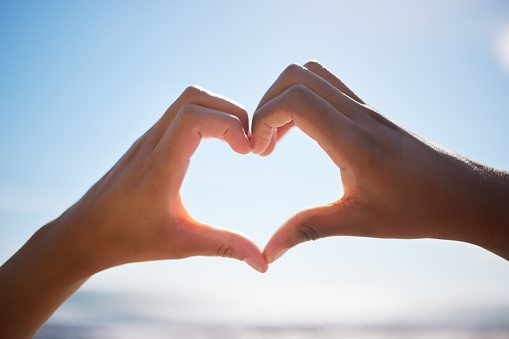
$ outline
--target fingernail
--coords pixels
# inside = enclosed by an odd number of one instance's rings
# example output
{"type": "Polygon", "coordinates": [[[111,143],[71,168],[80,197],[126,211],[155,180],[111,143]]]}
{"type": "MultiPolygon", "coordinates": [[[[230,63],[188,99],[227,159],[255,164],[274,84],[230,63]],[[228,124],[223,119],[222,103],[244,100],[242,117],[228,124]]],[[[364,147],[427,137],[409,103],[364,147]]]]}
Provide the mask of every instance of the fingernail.
{"type": "Polygon", "coordinates": [[[261,273],[263,273],[262,265],[253,260],[249,258],[247,258],[243,260],[245,262],[251,267],[256,270],[260,272],[261,273]]]}
{"type": "Polygon", "coordinates": [[[286,253],[289,249],[290,248],[285,248],[281,250],[276,253],[273,258],[270,262],[271,263],[272,263],[278,259],[286,253]]]}

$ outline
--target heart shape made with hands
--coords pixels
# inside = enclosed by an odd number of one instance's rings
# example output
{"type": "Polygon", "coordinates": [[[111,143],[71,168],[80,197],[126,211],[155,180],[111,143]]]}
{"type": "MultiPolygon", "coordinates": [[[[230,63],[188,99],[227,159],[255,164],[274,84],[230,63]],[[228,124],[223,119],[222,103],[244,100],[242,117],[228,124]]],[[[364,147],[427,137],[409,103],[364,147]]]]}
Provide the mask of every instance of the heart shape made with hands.
{"type": "MultiPolygon", "coordinates": [[[[177,155],[172,161],[188,164],[201,139],[208,137],[223,139],[238,153],[245,154],[252,151],[256,154],[267,155],[271,153],[277,142],[291,127],[295,125],[319,144],[337,165],[336,145],[341,141],[334,135],[346,127],[344,121],[345,115],[338,111],[338,106],[344,108],[355,100],[353,110],[364,103],[356,96],[336,77],[317,62],[313,61],[303,66],[291,65],[287,68],[265,94],[255,112],[250,131],[248,114],[244,107],[231,100],[198,87],[189,87],[167,111],[163,117],[160,130],[168,129],[169,141],[163,143],[177,155]],[[336,126],[341,127],[338,132],[336,126]]],[[[335,203],[297,213],[276,231],[266,246],[262,256],[256,255],[257,247],[245,237],[234,236],[236,244],[220,245],[215,254],[244,260],[259,271],[265,271],[267,264],[274,261],[290,248],[301,242],[327,236],[326,232],[318,231],[315,226],[324,221],[329,225],[336,212],[335,203]],[[321,214],[328,220],[318,220],[321,214]],[[313,216],[318,215],[318,219],[313,216]]],[[[171,166],[169,172],[179,173],[177,183],[182,183],[187,166],[171,166]]],[[[188,255],[214,255],[209,251],[195,251],[188,255]]],[[[222,241],[233,234],[232,230],[224,230],[230,235],[223,234],[222,241]]],[[[199,223],[195,220],[189,223],[194,228],[199,223]]],[[[180,194],[174,196],[176,202],[180,199],[180,194]]],[[[178,210],[186,210],[182,205],[178,210]]],[[[173,190],[180,190],[180,185],[173,190]]],[[[188,215],[188,220],[194,220],[188,215]]]]}
{"type": "MultiPolygon", "coordinates": [[[[255,111],[250,129],[248,113],[245,108],[236,102],[198,87],[189,87],[168,109],[155,125],[139,139],[106,176],[86,194],[84,201],[101,200],[105,208],[94,216],[103,216],[108,209],[115,212],[107,218],[117,220],[113,228],[117,233],[106,238],[119,238],[116,259],[110,266],[128,262],[165,259],[175,259],[198,255],[230,257],[245,261],[254,268],[262,272],[288,249],[302,242],[335,235],[393,238],[414,238],[431,237],[425,225],[437,223],[427,216],[437,217],[437,210],[443,212],[442,220],[447,220],[450,209],[461,210],[460,206],[450,205],[457,200],[453,192],[438,192],[444,181],[444,173],[423,173],[423,169],[441,166],[442,156],[438,151],[387,119],[353,93],[333,74],[315,60],[302,65],[290,65],[267,91],[255,111]],[[203,138],[217,138],[226,141],[236,153],[270,154],[281,137],[294,125],[321,147],[340,171],[343,192],[338,189],[338,200],[332,203],[300,211],[278,228],[262,251],[248,238],[234,231],[207,225],[193,219],[184,206],[180,192],[191,158],[203,138]],[[142,223],[149,223],[149,227],[139,228],[142,223]],[[424,207],[422,196],[430,203],[424,207]],[[109,200],[102,197],[118,197],[109,200]],[[118,204],[123,206],[120,214],[118,204]]],[[[445,179],[457,182],[457,172],[450,171],[445,179]]],[[[88,224],[101,224],[101,220],[91,220],[88,224]]]]}
{"type": "MultiPolygon", "coordinates": [[[[129,262],[183,258],[196,255],[229,257],[242,260],[260,272],[264,272],[268,266],[268,262],[275,261],[276,255],[272,255],[266,250],[264,254],[251,239],[234,231],[205,224],[198,221],[190,215],[184,206],[180,192],[181,187],[192,157],[203,138],[217,138],[226,141],[235,152],[242,154],[251,153],[252,147],[248,114],[244,107],[229,99],[197,87],[189,87],[168,109],[155,125],[135,143],[105,177],[87,193],[83,200],[86,209],[86,201],[101,201],[102,208],[95,208],[94,216],[103,216],[108,220],[116,220],[113,230],[117,235],[108,235],[108,239],[115,238],[120,245],[115,256],[119,260],[104,264],[111,266],[129,262]],[[140,228],[139,220],[145,220],[140,224],[147,223],[148,227],[140,228]]],[[[299,233],[299,242],[306,236],[310,239],[317,238],[316,233],[307,228],[299,233]]],[[[272,150],[276,139],[277,129],[274,129],[267,140],[272,150]],[[270,141],[274,135],[274,143],[270,141]]],[[[90,220],[88,224],[102,225],[104,220],[90,220]]],[[[292,125],[289,120],[282,128],[287,131],[292,125]]],[[[106,241],[105,247],[111,248],[111,244],[106,241]]],[[[278,240],[278,231],[273,239],[278,240]]]]}
{"type": "MultiPolygon", "coordinates": [[[[245,108],[229,99],[200,88],[194,88],[183,93],[183,99],[179,98],[184,104],[177,104],[178,114],[173,113],[174,119],[171,124],[176,131],[180,131],[179,125],[183,125],[188,132],[194,130],[199,137],[189,140],[192,134],[188,133],[179,137],[175,145],[187,149],[184,159],[188,162],[203,137],[219,138],[229,143],[234,151],[244,154],[253,150],[262,155],[268,155],[274,150],[276,143],[295,123],[291,114],[276,118],[275,122],[271,121],[271,115],[265,115],[269,120],[270,126],[264,122],[257,123],[256,117],[262,117],[260,107],[265,105],[267,101],[275,102],[273,95],[270,91],[266,94],[257,110],[258,114],[253,117],[253,136],[249,128],[249,119],[245,108]],[[257,128],[264,125],[265,129],[257,128]],[[188,102],[193,102],[190,106],[188,102]]],[[[298,217],[304,215],[300,212],[278,229],[265,248],[263,255],[267,262],[273,262],[291,247],[303,241],[314,240],[320,237],[317,231],[310,226],[299,222],[298,217]],[[292,228],[292,224],[297,225],[295,232],[292,228]]],[[[241,258],[246,254],[239,254],[239,249],[231,246],[221,246],[216,255],[241,258]]],[[[265,270],[263,264],[253,263],[251,259],[247,257],[246,262],[261,271],[265,270]]],[[[307,127],[306,120],[302,125],[307,133],[316,134],[315,127],[307,127]]],[[[295,86],[289,96],[299,96],[303,93],[294,92],[301,90],[301,86],[295,86]]],[[[301,71],[303,66],[290,66],[290,70],[296,69],[301,71]]],[[[281,112],[276,109],[268,112],[281,112]]],[[[169,112],[173,111],[170,106],[169,112]]],[[[322,127],[318,124],[318,128],[322,127]]]]}
{"type": "MultiPolygon", "coordinates": [[[[477,205],[478,199],[463,181],[472,179],[473,166],[462,157],[426,141],[389,120],[356,95],[337,77],[316,61],[311,61],[302,66],[295,64],[288,66],[263,96],[253,115],[251,129],[247,110],[236,102],[198,87],[189,87],[167,110],[151,129],[137,141],[118,163],[82,198],[85,212],[92,210],[88,225],[109,225],[102,245],[114,253],[112,261],[103,264],[103,268],[129,262],[183,258],[191,256],[224,256],[242,260],[260,272],[266,271],[269,265],[289,249],[302,242],[330,236],[354,236],[384,238],[438,238],[476,243],[463,230],[467,224],[473,229],[478,227],[474,220],[479,218],[474,209],[465,212],[465,206],[477,205]],[[338,200],[328,204],[299,211],[275,231],[262,252],[253,241],[237,232],[204,224],[192,218],[184,206],[180,190],[192,157],[204,137],[224,139],[236,153],[270,154],[278,141],[292,126],[296,126],[319,145],[340,171],[343,193],[338,189],[338,200]],[[115,239],[116,248],[111,250],[111,239],[115,239]]],[[[106,233],[100,228],[96,233],[106,233]]]]}

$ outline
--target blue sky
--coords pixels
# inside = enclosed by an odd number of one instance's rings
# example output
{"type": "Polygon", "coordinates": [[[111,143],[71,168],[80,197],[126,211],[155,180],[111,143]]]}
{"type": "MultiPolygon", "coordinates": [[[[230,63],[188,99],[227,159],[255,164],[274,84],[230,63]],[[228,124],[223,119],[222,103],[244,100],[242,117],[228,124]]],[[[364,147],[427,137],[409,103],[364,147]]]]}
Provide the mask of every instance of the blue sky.
{"type": "MultiPolygon", "coordinates": [[[[7,260],[35,230],[71,205],[116,162],[138,136],[147,130],[188,85],[199,85],[243,103],[251,114],[266,89],[289,63],[318,59],[342,78],[357,94],[393,120],[435,142],[489,165],[509,169],[508,151],[509,63],[508,51],[509,4],[505,1],[389,1],[260,1],[252,2],[220,1],[144,1],[0,1],[0,262],[7,260]]],[[[127,265],[97,274],[82,290],[156,294],[181,298],[190,308],[178,316],[267,321],[366,321],[407,316],[414,320],[439,311],[509,309],[509,264],[491,253],[470,245],[432,240],[384,240],[345,238],[325,239],[296,247],[261,276],[241,263],[212,257],[127,265]]],[[[275,229],[297,210],[335,200],[341,195],[339,172],[316,143],[297,130],[292,130],[270,157],[236,155],[220,141],[205,140],[194,156],[182,192],[186,206],[197,219],[248,233],[263,247],[275,229]]]]}

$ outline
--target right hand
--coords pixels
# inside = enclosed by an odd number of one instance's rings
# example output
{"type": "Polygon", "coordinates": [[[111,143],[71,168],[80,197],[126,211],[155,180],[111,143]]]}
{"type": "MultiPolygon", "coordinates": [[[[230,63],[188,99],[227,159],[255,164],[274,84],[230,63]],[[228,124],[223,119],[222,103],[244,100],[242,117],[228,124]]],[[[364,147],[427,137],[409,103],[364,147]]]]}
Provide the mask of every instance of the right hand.
{"type": "Polygon", "coordinates": [[[344,192],[340,199],[332,203],[299,212],[278,229],[265,247],[264,256],[270,264],[290,248],[302,242],[329,236],[357,236],[387,238],[435,238],[465,241],[482,246],[509,259],[509,214],[506,207],[509,197],[509,173],[484,166],[423,139],[387,119],[350,90],[342,81],[315,60],[302,65],[292,64],[284,71],[263,97],[253,117],[252,130],[253,153],[267,155],[273,150],[277,140],[294,124],[319,144],[340,169],[344,192]]]}

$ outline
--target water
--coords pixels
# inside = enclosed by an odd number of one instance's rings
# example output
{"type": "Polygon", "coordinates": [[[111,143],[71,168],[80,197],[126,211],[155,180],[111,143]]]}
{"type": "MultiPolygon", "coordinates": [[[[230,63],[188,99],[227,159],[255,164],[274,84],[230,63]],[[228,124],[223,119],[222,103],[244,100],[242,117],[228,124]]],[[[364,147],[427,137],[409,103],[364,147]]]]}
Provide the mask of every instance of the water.
{"type": "MultiPolygon", "coordinates": [[[[495,310],[479,309],[476,313],[456,312],[452,315],[437,314],[434,318],[424,313],[418,316],[381,321],[365,318],[364,322],[345,322],[344,317],[337,315],[337,322],[327,323],[319,323],[310,313],[308,321],[298,320],[291,322],[275,319],[271,322],[261,319],[235,319],[229,316],[216,316],[221,313],[219,307],[213,304],[191,302],[189,298],[184,297],[129,293],[123,292],[101,292],[80,290],[67,301],[40,330],[35,338],[40,339],[71,339],[76,338],[105,339],[158,338],[202,339],[298,339],[310,338],[316,339],[345,338],[364,339],[385,338],[434,338],[441,339],[472,338],[505,339],[509,338],[509,310],[504,308],[495,310]]],[[[259,308],[258,313],[265,312],[259,308]]]]}
{"type": "Polygon", "coordinates": [[[161,338],[198,339],[300,339],[310,338],[317,339],[345,338],[364,339],[387,338],[409,338],[468,339],[481,338],[496,339],[509,338],[509,328],[451,328],[437,327],[433,328],[396,326],[378,327],[333,326],[327,327],[309,327],[261,326],[217,325],[194,323],[187,323],[126,322],[120,323],[88,325],[72,325],[49,323],[44,326],[35,338],[40,339],[88,338],[93,339],[115,339],[148,338],[157,339],[161,338]]]}

